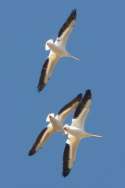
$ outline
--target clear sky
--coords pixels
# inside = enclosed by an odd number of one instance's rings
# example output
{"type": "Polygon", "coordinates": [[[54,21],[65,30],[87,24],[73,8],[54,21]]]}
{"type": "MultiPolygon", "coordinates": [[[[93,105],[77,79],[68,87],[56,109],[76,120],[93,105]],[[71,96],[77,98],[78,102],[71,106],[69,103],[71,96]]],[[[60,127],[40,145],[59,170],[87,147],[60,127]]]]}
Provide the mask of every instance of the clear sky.
{"type": "Polygon", "coordinates": [[[125,11],[125,3],[121,0],[79,0],[75,1],[59,0],[26,0],[0,0],[0,87],[0,122],[1,126],[0,135],[0,187],[5,188],[11,187],[14,188],[35,188],[48,187],[52,186],[55,188],[71,187],[100,188],[111,187],[116,188],[121,187],[125,187],[124,174],[125,176],[125,150],[124,148],[125,138],[124,134],[125,130],[124,111],[125,103],[124,99],[125,93],[125,11]],[[42,150],[33,157],[29,157],[27,153],[37,135],[46,125],[45,119],[49,112],[57,113],[62,106],[79,93],[84,91],[89,88],[92,90],[93,98],[92,109],[86,123],[86,129],[91,132],[103,135],[103,138],[99,139],[90,138],[82,141],[79,147],[77,155],[77,159],[71,174],[66,178],[62,178],[62,157],[65,141],[65,137],[58,134],[52,137],[42,150]],[[78,16],[76,26],[71,36],[67,47],[72,53],[80,58],[81,62],[76,62],[71,59],[62,59],[56,68],[52,78],[42,93],[37,93],[37,85],[42,65],[47,56],[44,47],[46,40],[51,38],[55,39],[57,35],[58,30],[65,20],[73,8],[77,8],[78,16]]]}

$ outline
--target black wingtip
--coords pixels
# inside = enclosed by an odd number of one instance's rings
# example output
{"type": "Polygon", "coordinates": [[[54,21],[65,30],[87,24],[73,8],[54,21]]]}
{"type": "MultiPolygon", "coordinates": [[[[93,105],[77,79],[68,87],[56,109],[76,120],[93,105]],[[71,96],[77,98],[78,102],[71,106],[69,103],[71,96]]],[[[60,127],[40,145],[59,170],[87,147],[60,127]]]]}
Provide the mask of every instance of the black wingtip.
{"type": "Polygon", "coordinates": [[[46,71],[49,63],[49,59],[48,57],[45,61],[43,67],[42,65],[42,70],[40,76],[37,88],[39,93],[40,92],[44,89],[44,88],[46,85],[45,81],[46,71]]]}
{"type": "Polygon", "coordinates": [[[86,95],[87,99],[91,99],[92,98],[92,94],[90,89],[87,89],[85,92],[85,97],[86,95]]]}
{"type": "Polygon", "coordinates": [[[68,166],[69,166],[69,152],[70,148],[69,144],[66,143],[63,155],[63,172],[62,173],[63,177],[64,177],[68,176],[71,170],[68,166]]]}
{"type": "Polygon", "coordinates": [[[67,171],[63,171],[62,175],[63,177],[67,177],[69,174],[71,170],[69,169],[65,170],[67,171]]]}
{"type": "Polygon", "coordinates": [[[77,9],[73,9],[71,13],[71,16],[74,18],[76,18],[77,14],[77,9]]]}
{"type": "Polygon", "coordinates": [[[74,117],[72,118],[77,118],[82,111],[86,104],[88,100],[91,100],[92,96],[91,90],[89,89],[88,88],[85,92],[85,93],[83,97],[76,110],[74,114],[74,117]]]}
{"type": "Polygon", "coordinates": [[[40,92],[44,89],[45,85],[45,84],[40,85],[42,84],[38,84],[37,88],[38,92],[40,92]]]}
{"type": "Polygon", "coordinates": [[[80,101],[82,98],[82,93],[80,93],[77,97],[78,100],[80,101]]]}
{"type": "Polygon", "coordinates": [[[68,17],[66,21],[62,26],[60,30],[59,29],[58,37],[60,37],[65,30],[70,24],[73,20],[76,20],[77,14],[77,13],[76,9],[73,9],[68,17]]]}
{"type": "Polygon", "coordinates": [[[37,151],[33,148],[28,152],[28,156],[31,156],[35,154],[36,152],[37,151]]]}
{"type": "Polygon", "coordinates": [[[45,127],[40,133],[37,138],[33,145],[28,154],[30,156],[34,155],[39,149],[38,145],[39,145],[41,139],[47,129],[47,127],[45,127]]]}

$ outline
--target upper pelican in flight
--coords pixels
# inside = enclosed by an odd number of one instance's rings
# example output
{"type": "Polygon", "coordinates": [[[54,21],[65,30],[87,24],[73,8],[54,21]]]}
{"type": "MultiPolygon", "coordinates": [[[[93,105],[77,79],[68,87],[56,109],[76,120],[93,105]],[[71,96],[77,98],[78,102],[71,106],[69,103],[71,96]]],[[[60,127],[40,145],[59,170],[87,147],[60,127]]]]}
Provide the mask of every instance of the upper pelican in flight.
{"type": "Polygon", "coordinates": [[[45,86],[50,78],[54,70],[55,66],[58,62],[60,58],[65,57],[70,57],[76,60],[80,60],[79,59],[71,55],[66,49],[66,44],[69,36],[75,24],[77,13],[76,14],[76,9],[74,9],[69,16],[64,24],[63,24],[58,33],[58,36],[54,42],[53,39],[48,40],[45,45],[45,50],[50,50],[50,52],[48,58],[46,59],[42,68],[41,74],[39,80],[38,87],[38,91],[42,91],[45,86]]]}
{"type": "Polygon", "coordinates": [[[65,147],[63,155],[63,175],[64,177],[68,175],[70,172],[73,166],[74,162],[76,158],[76,156],[77,148],[79,144],[81,139],[89,137],[101,137],[101,136],[93,134],[86,132],[84,128],[85,126],[85,121],[89,111],[90,111],[91,101],[92,95],[90,90],[86,90],[85,94],[82,99],[75,111],[74,116],[72,120],[71,126],[67,125],[65,125],[63,129],[64,129],[66,135],[67,133],[67,138],[65,147]]]}
{"type": "Polygon", "coordinates": [[[53,133],[58,132],[59,132],[63,131],[63,127],[64,121],[66,117],[67,115],[68,117],[68,114],[74,110],[75,110],[79,103],[82,97],[82,94],[81,93],[78,95],[62,108],[59,111],[57,115],[51,114],[48,115],[46,121],[48,122],[48,126],[42,130],[36,139],[35,142],[29,152],[28,155],[30,155],[30,156],[34,154],[41,148],[42,148],[45,143],[53,133]]]}

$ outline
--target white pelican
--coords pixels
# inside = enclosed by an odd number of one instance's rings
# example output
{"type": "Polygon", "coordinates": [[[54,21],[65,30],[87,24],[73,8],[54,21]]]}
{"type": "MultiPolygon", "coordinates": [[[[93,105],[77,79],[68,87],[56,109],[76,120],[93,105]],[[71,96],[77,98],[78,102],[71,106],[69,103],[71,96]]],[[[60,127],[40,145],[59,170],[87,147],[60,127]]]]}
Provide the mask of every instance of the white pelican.
{"type": "Polygon", "coordinates": [[[76,59],[74,60],[79,60],[79,59],[71,55],[66,49],[66,44],[69,36],[74,26],[76,20],[76,16],[77,14],[75,9],[74,9],[69,16],[66,21],[61,28],[58,33],[58,36],[55,42],[51,39],[47,41],[45,46],[45,50],[50,50],[50,52],[48,58],[46,59],[42,68],[41,74],[39,80],[38,87],[38,91],[42,91],[45,86],[50,78],[54,70],[55,66],[58,62],[60,58],[65,57],[70,57],[76,59]]]}
{"type": "Polygon", "coordinates": [[[91,92],[90,90],[86,90],[85,94],[82,99],[75,111],[74,116],[72,120],[71,126],[67,125],[64,126],[64,130],[67,135],[68,138],[67,138],[65,147],[63,155],[63,176],[66,177],[70,172],[73,166],[74,162],[76,158],[76,154],[77,148],[79,144],[81,139],[88,137],[101,137],[101,136],[93,134],[86,132],[84,128],[85,122],[87,116],[89,111],[90,111],[91,101],[91,96],[92,98],[91,92]]]}
{"type": "Polygon", "coordinates": [[[45,143],[53,133],[58,132],[59,132],[63,131],[63,127],[62,126],[64,121],[66,117],[71,111],[75,110],[79,103],[82,97],[82,94],[81,93],[78,95],[62,108],[61,109],[58,113],[57,115],[51,114],[48,115],[46,120],[48,123],[47,127],[42,130],[36,139],[35,142],[30,150],[28,154],[30,156],[34,154],[41,148],[42,148],[45,143]]]}

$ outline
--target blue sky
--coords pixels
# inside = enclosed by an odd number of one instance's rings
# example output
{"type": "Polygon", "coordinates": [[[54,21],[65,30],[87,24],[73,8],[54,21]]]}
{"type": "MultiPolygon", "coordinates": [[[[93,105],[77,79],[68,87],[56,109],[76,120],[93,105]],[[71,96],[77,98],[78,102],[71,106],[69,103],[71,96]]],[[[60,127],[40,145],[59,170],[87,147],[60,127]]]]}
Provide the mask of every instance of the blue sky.
{"type": "Polygon", "coordinates": [[[108,0],[103,1],[97,0],[86,0],[68,1],[64,0],[60,1],[55,0],[51,1],[47,0],[29,0],[25,1],[11,0],[1,0],[0,3],[0,81],[1,88],[0,95],[0,122],[1,126],[0,137],[0,171],[1,177],[0,186],[4,188],[10,187],[17,188],[51,187],[50,186],[63,188],[72,186],[72,188],[78,187],[95,188],[100,188],[111,187],[116,188],[125,186],[124,176],[125,172],[125,165],[124,134],[125,130],[124,111],[125,101],[124,103],[125,89],[124,81],[125,77],[125,28],[124,23],[125,13],[124,9],[125,5],[124,1],[108,0]],[[58,134],[51,138],[44,148],[36,156],[28,157],[27,153],[39,131],[46,126],[46,115],[50,112],[57,113],[60,107],[78,94],[89,88],[93,91],[93,100],[92,109],[86,123],[86,130],[103,135],[103,139],[87,139],[82,141],[79,147],[77,155],[77,160],[71,173],[66,179],[61,176],[62,168],[62,156],[64,147],[65,137],[58,135],[58,134]],[[77,8],[78,13],[77,24],[71,36],[67,47],[72,53],[80,58],[81,62],[76,62],[71,59],[62,59],[56,68],[52,78],[42,93],[37,93],[37,85],[42,64],[48,54],[44,50],[45,41],[51,38],[55,39],[58,30],[65,20],[73,8],[77,8]]]}

